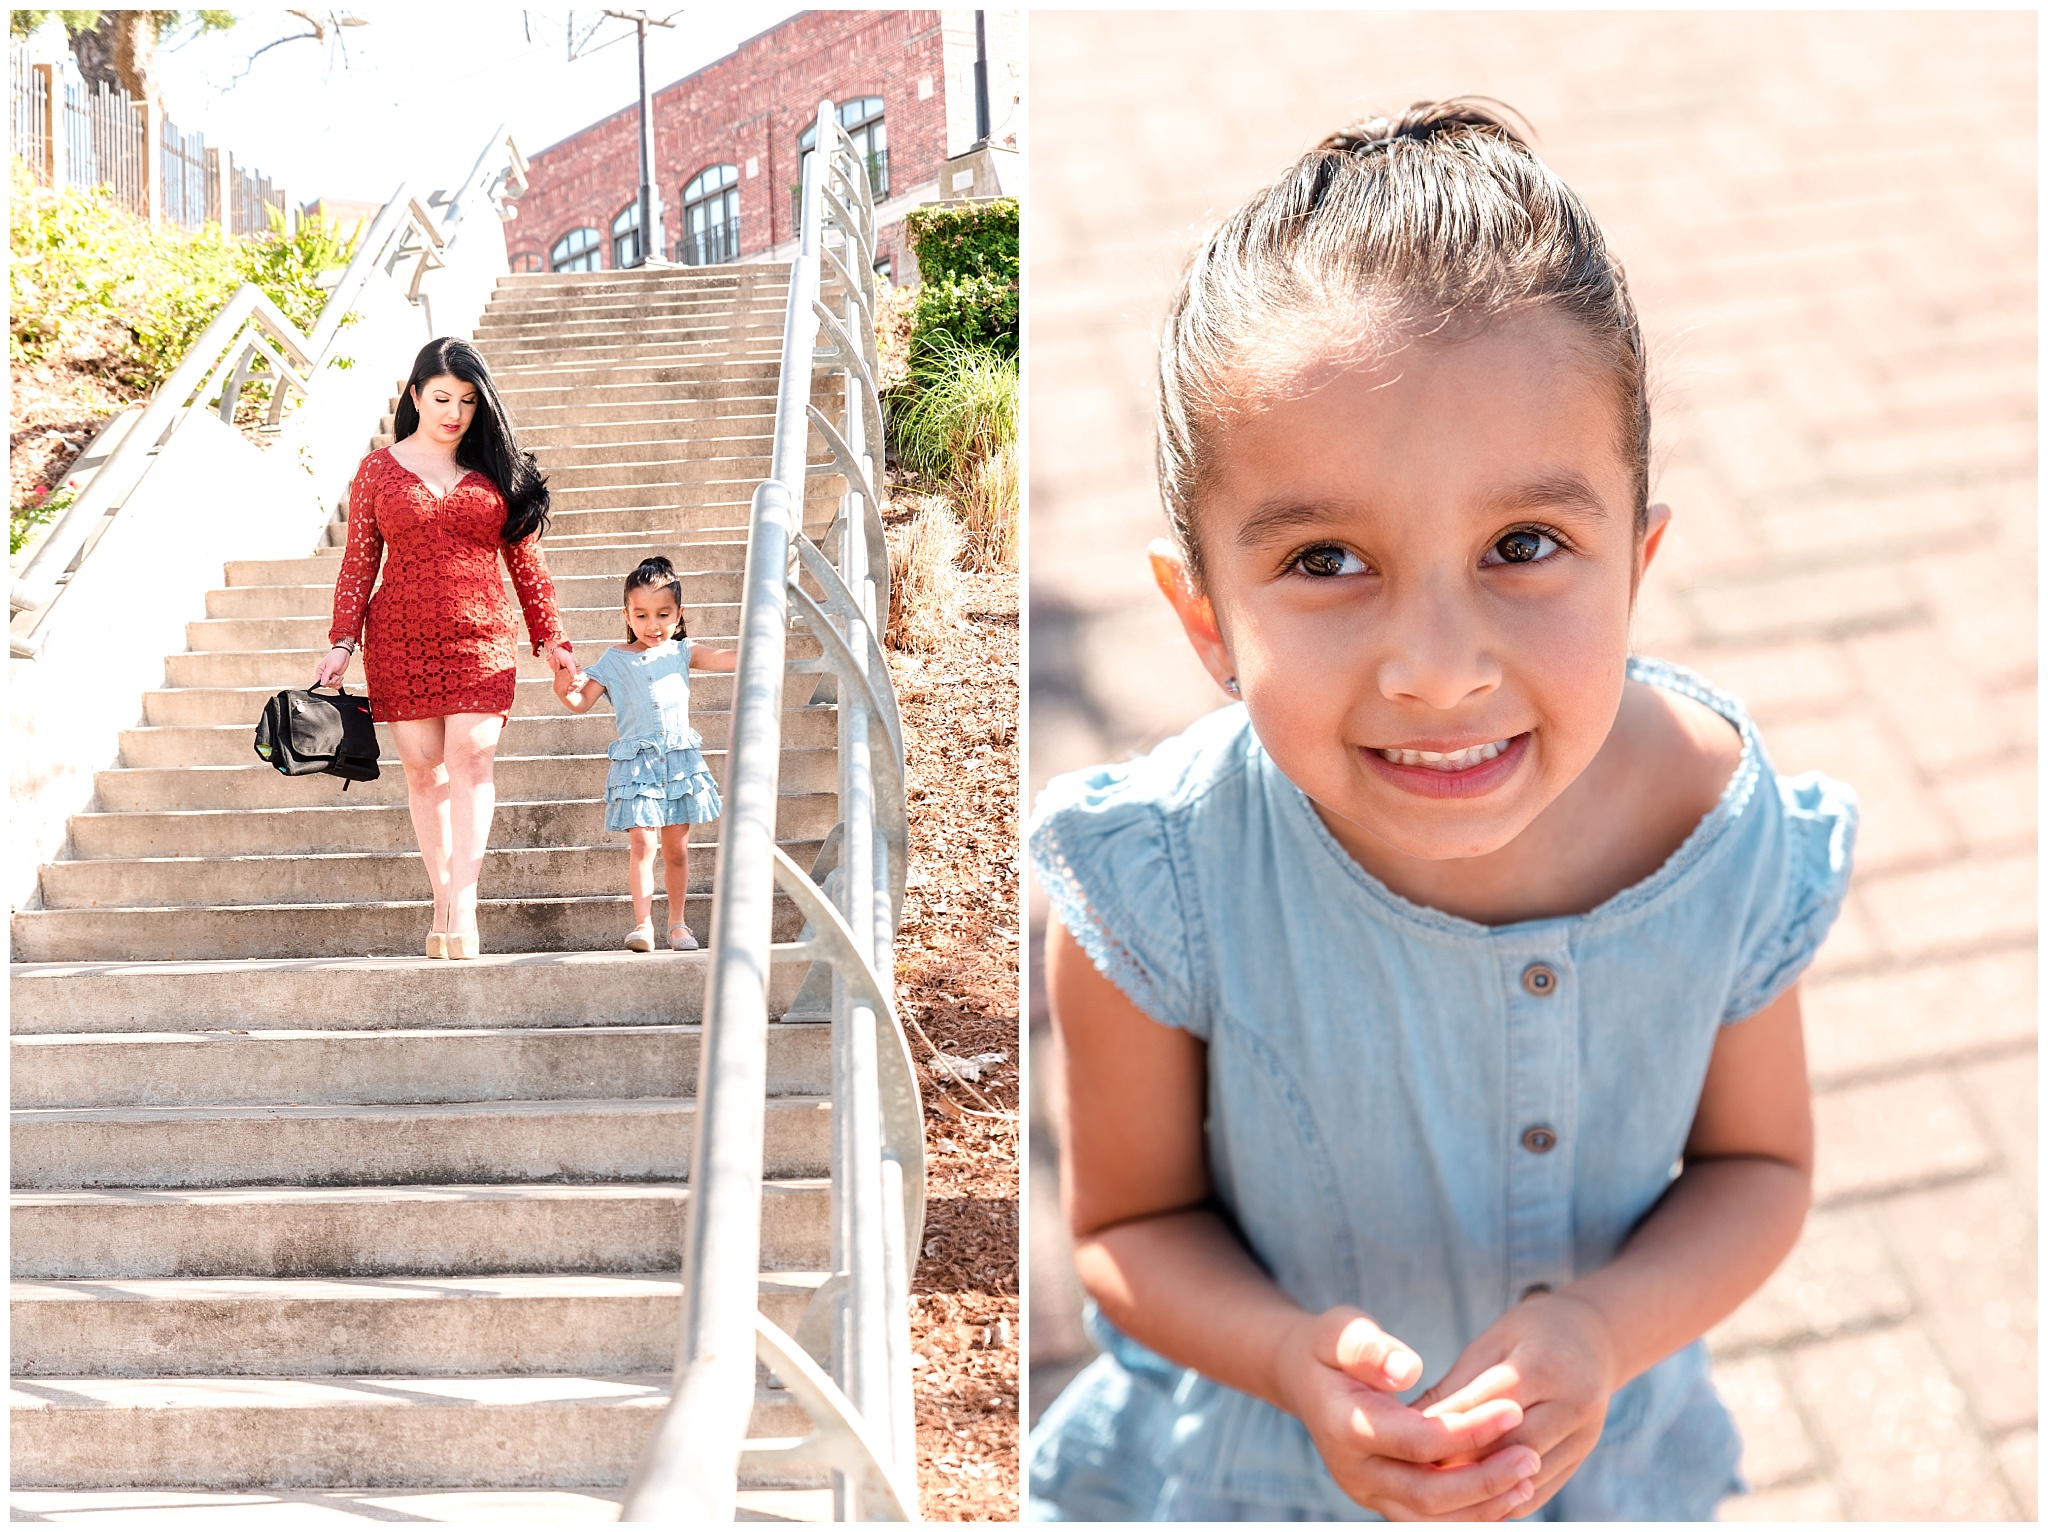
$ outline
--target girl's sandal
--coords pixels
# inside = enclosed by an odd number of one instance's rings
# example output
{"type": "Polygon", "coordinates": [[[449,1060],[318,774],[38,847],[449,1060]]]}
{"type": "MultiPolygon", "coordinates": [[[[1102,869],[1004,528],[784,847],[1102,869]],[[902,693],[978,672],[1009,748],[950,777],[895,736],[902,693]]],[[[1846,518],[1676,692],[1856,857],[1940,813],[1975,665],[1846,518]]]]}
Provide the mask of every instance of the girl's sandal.
{"type": "Polygon", "coordinates": [[[678,951],[697,950],[700,944],[687,925],[681,923],[669,927],[669,943],[672,950],[678,951]]]}
{"type": "Polygon", "coordinates": [[[654,947],[652,918],[636,924],[623,941],[626,948],[638,952],[651,952],[654,947]]]}

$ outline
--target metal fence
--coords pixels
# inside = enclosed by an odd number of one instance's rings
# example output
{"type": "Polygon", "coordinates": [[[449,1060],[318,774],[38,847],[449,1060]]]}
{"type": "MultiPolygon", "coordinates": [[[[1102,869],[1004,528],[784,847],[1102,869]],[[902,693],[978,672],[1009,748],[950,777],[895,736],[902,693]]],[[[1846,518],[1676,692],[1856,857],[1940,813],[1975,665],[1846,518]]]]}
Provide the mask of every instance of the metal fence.
{"type": "Polygon", "coordinates": [[[208,222],[218,222],[218,177],[213,171],[202,133],[183,134],[167,118],[163,126],[162,168],[163,172],[163,216],[165,221],[194,232],[208,222]]]}
{"type": "Polygon", "coordinates": [[[677,243],[677,258],[681,264],[695,266],[718,264],[736,261],[740,250],[740,220],[738,216],[731,216],[722,221],[694,230],[686,229],[679,237],[677,243]]]}
{"type": "Polygon", "coordinates": [[[222,223],[222,190],[228,191],[228,231],[237,236],[268,233],[273,211],[289,220],[289,196],[266,177],[234,163],[227,151],[207,148],[200,133],[184,133],[159,114],[157,166],[151,175],[148,111],[125,92],[102,82],[89,88],[67,64],[32,63],[22,48],[10,48],[13,152],[29,165],[39,183],[51,188],[106,188],[117,204],[135,215],[196,231],[208,222],[222,223]]]}
{"type": "Polygon", "coordinates": [[[753,495],[728,762],[728,794],[715,889],[683,1276],[684,1306],[673,1393],[628,1494],[624,1519],[690,1524],[733,1519],[739,1472],[826,1466],[835,1471],[836,1519],[917,1519],[908,1311],[908,1283],[922,1239],[925,1176],[922,1111],[911,1054],[895,1008],[893,943],[903,895],[907,842],[902,725],[879,638],[888,607],[888,561],[875,486],[884,443],[874,330],[874,200],[865,163],[824,102],[818,114],[818,152],[807,157],[789,290],[770,474],[753,495]],[[758,1312],[770,964],[793,957],[813,963],[790,1014],[830,1013],[832,1042],[833,1268],[792,1338],[758,1312]],[[837,703],[840,816],[807,876],[775,843],[784,678],[819,674],[837,703]],[[809,1414],[812,1434],[799,1439],[747,1440],[758,1361],[809,1414]],[[804,523],[806,481],[836,475],[846,484],[829,527],[813,542],[804,523]],[[795,953],[770,949],[776,889],[797,905],[807,922],[795,953]],[[785,662],[792,617],[818,641],[820,659],[785,662]]]}

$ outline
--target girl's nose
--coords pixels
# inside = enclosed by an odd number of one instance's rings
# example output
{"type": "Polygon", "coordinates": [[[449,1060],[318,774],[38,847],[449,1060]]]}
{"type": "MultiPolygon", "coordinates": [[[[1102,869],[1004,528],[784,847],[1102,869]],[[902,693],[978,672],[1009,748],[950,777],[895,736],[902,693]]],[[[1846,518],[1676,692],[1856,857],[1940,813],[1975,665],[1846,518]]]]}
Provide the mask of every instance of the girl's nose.
{"type": "Polygon", "coordinates": [[[1381,695],[1392,701],[1420,703],[1436,711],[1449,711],[1486,695],[1499,686],[1503,675],[1483,625],[1457,603],[1434,595],[1422,595],[1396,612],[1388,631],[1389,643],[1376,672],[1381,695]]]}

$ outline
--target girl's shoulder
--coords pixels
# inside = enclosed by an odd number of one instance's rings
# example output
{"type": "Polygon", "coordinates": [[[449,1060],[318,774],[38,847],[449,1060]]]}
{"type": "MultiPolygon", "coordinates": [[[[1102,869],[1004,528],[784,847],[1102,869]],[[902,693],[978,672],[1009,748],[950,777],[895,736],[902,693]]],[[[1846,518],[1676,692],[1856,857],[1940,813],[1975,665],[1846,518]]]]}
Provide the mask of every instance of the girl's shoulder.
{"type": "Polygon", "coordinates": [[[1033,814],[1034,831],[1054,821],[1093,817],[1119,821],[1149,817],[1176,817],[1195,812],[1218,792],[1243,779],[1257,752],[1257,742],[1242,704],[1213,711],[1143,755],[1121,762],[1097,766],[1052,778],[1038,797],[1033,814]]]}

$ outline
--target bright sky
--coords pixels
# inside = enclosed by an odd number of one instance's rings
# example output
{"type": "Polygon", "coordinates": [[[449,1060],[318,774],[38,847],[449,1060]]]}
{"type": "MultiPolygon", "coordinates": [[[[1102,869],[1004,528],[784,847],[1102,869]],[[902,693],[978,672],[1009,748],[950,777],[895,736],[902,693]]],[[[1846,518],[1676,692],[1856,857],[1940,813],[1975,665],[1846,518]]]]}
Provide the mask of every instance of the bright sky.
{"type": "MultiPolygon", "coordinates": [[[[491,130],[502,120],[528,156],[638,99],[633,25],[605,18],[574,64],[567,61],[568,26],[580,37],[603,16],[599,9],[535,11],[505,5],[418,0],[411,4],[371,3],[331,12],[306,6],[314,17],[357,16],[368,24],[335,32],[343,42],[292,41],[250,58],[271,40],[307,31],[306,23],[280,9],[241,9],[235,28],[160,50],[157,62],[168,115],[183,132],[195,129],[304,203],[320,196],[381,203],[408,174],[438,187],[465,175],[491,130]]],[[[720,0],[681,11],[649,7],[650,16],[675,18],[673,28],[649,27],[649,88],[658,91],[796,12],[796,7],[767,0],[720,0]]]]}

